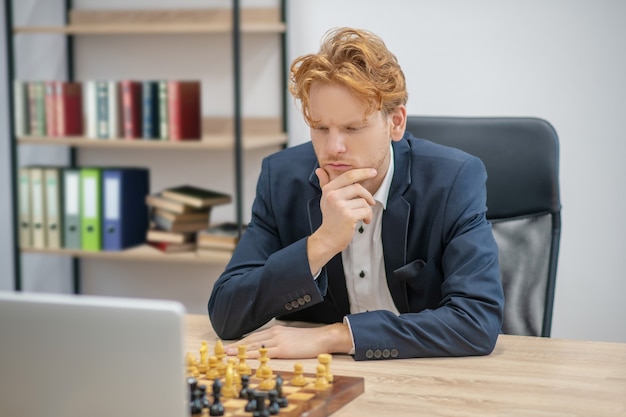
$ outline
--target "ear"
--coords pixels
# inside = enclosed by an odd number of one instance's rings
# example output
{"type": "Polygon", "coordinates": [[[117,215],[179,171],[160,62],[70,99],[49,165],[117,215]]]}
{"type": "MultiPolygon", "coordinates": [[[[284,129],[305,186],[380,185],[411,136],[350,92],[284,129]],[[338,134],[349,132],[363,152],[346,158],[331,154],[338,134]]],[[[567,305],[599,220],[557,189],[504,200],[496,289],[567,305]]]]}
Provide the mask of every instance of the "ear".
{"type": "Polygon", "coordinates": [[[397,141],[401,140],[404,135],[406,127],[407,115],[407,110],[405,106],[401,105],[396,108],[389,114],[390,126],[390,137],[393,141],[397,141]]]}

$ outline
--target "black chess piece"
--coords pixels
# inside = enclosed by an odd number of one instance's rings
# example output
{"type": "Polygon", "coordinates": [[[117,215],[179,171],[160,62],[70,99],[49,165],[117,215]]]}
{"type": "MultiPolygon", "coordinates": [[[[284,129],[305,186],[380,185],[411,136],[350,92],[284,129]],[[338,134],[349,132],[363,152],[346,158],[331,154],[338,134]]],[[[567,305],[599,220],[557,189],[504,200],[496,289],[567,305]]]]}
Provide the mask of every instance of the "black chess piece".
{"type": "Polygon", "coordinates": [[[197,379],[193,377],[189,377],[188,379],[187,377],[187,383],[189,391],[190,398],[190,402],[193,401],[194,397],[194,391],[196,390],[198,383],[197,384],[197,379]]]}
{"type": "Polygon", "coordinates": [[[241,383],[242,387],[239,393],[239,398],[243,399],[247,399],[248,397],[249,383],[250,376],[248,375],[241,375],[241,383]]]}
{"type": "Polygon", "coordinates": [[[209,416],[223,416],[225,412],[224,406],[221,402],[221,394],[222,384],[219,378],[215,378],[213,385],[213,403],[209,409],[209,416]]]}
{"type": "Polygon", "coordinates": [[[256,407],[252,417],[269,417],[270,415],[269,411],[266,407],[267,393],[260,391],[255,393],[256,407]]]}
{"type": "Polygon", "coordinates": [[[248,388],[247,393],[247,397],[248,401],[245,407],[245,411],[248,412],[252,412],[256,410],[256,404],[255,391],[252,389],[248,388]]]}
{"type": "Polygon", "coordinates": [[[280,411],[280,407],[277,401],[278,396],[278,392],[274,389],[273,389],[268,392],[269,398],[269,403],[268,410],[271,416],[272,415],[277,415],[280,411]]]}
{"type": "Polygon", "coordinates": [[[282,377],[279,373],[276,378],[275,389],[277,392],[277,402],[280,408],[284,408],[287,407],[288,403],[288,399],[283,395],[282,387],[283,385],[283,381],[282,377]]]}
{"type": "Polygon", "coordinates": [[[201,392],[201,397],[202,407],[208,409],[210,406],[210,402],[207,396],[206,395],[206,385],[199,385],[198,388],[201,392]]]}
{"type": "Polygon", "coordinates": [[[192,416],[197,415],[201,415],[202,413],[203,408],[202,399],[202,393],[200,389],[197,388],[193,391],[190,403],[190,413],[192,416]]]}

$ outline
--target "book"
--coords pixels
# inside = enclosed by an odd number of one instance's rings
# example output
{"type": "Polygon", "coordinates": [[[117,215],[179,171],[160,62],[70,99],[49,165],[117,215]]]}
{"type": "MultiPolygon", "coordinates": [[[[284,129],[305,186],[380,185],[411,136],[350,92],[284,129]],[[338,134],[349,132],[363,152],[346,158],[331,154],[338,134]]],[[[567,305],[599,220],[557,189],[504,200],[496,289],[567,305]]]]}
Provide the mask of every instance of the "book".
{"type": "Polygon", "coordinates": [[[103,183],[102,191],[103,207],[103,251],[119,251],[143,243],[145,239],[145,234],[149,224],[148,217],[148,211],[145,201],[145,197],[149,191],[149,170],[145,168],[109,168],[103,169],[102,177],[103,183]]]}
{"type": "Polygon", "coordinates": [[[54,95],[56,108],[55,113],[56,118],[55,131],[57,136],[78,136],[83,134],[83,117],[82,112],[83,88],[80,82],[65,82],[59,81],[54,83],[55,91],[54,95]]]}
{"type": "Polygon", "coordinates": [[[35,136],[45,136],[46,132],[45,100],[45,87],[43,82],[31,81],[33,82],[28,82],[28,93],[29,113],[30,117],[29,122],[29,127],[30,135],[35,136]]]}
{"type": "Polygon", "coordinates": [[[81,222],[81,246],[82,250],[91,251],[100,251],[102,247],[102,171],[100,168],[80,168],[81,222]]]}
{"type": "Polygon", "coordinates": [[[199,248],[229,250],[233,250],[239,241],[239,226],[235,223],[227,222],[211,225],[209,228],[202,230],[197,234],[197,243],[199,248]]]}
{"type": "Polygon", "coordinates": [[[56,86],[54,81],[45,81],[43,83],[45,90],[45,104],[46,136],[51,137],[58,136],[57,127],[57,118],[56,114],[57,108],[56,101],[56,86]]]}
{"type": "Polygon", "coordinates": [[[63,185],[63,216],[62,220],[63,226],[63,247],[69,249],[81,249],[82,245],[81,238],[81,203],[82,199],[81,195],[80,178],[80,168],[65,168],[63,171],[62,187],[63,185]]]}
{"type": "Polygon", "coordinates": [[[21,167],[18,171],[18,182],[19,204],[19,239],[20,247],[25,248],[32,246],[32,218],[30,184],[30,169],[26,167],[21,167]]]}
{"type": "Polygon", "coordinates": [[[170,221],[184,222],[203,221],[207,224],[209,223],[211,211],[211,207],[198,211],[193,211],[185,213],[178,213],[172,212],[158,208],[153,209],[153,214],[164,218],[170,221]]]}
{"type": "Polygon", "coordinates": [[[118,81],[112,80],[107,81],[108,93],[108,127],[109,139],[117,140],[123,137],[122,124],[122,98],[121,85],[118,81]]]}
{"type": "Polygon", "coordinates": [[[211,190],[201,188],[189,185],[184,185],[176,187],[169,188],[162,191],[163,197],[172,200],[180,202],[196,208],[202,208],[231,203],[232,199],[230,195],[211,190]]]}
{"type": "Polygon", "coordinates": [[[173,221],[157,215],[153,215],[152,220],[156,226],[160,229],[172,232],[196,232],[203,229],[207,227],[207,220],[181,222],[179,221],[173,221]]]}
{"type": "Polygon", "coordinates": [[[84,133],[87,138],[92,139],[98,139],[98,104],[97,81],[93,80],[88,80],[83,83],[83,117],[85,125],[84,133]]]}
{"type": "Polygon", "coordinates": [[[63,214],[62,207],[62,181],[62,171],[58,168],[48,167],[43,169],[44,185],[46,218],[47,242],[47,247],[57,249],[62,247],[62,235],[63,229],[62,218],[63,214]]]}
{"type": "Polygon", "coordinates": [[[124,80],[120,82],[122,94],[122,115],[123,137],[126,139],[136,139],[142,137],[142,83],[137,81],[129,80],[124,80]]]}
{"type": "Polygon", "coordinates": [[[145,139],[159,139],[159,92],[158,90],[159,86],[157,81],[142,81],[142,137],[145,139]]]}
{"type": "Polygon", "coordinates": [[[151,228],[147,230],[146,239],[149,242],[156,242],[179,243],[187,243],[195,241],[195,233],[191,232],[187,233],[177,232],[172,232],[151,228]]]}
{"type": "Polygon", "coordinates": [[[28,96],[28,83],[20,80],[14,80],[13,89],[14,87],[14,113],[15,135],[18,137],[22,137],[28,135],[30,130],[29,101],[28,96]]]}
{"type": "Polygon", "coordinates": [[[169,140],[169,122],[168,99],[168,81],[162,80],[158,82],[158,110],[159,130],[159,134],[158,138],[165,141],[169,140]]]}
{"type": "Polygon", "coordinates": [[[43,167],[30,167],[30,204],[31,214],[32,236],[32,247],[37,248],[47,248],[46,208],[46,202],[44,170],[43,167]]]}
{"type": "Polygon", "coordinates": [[[195,243],[191,242],[187,243],[180,243],[158,242],[149,242],[148,244],[163,252],[169,253],[191,252],[195,251],[196,247],[195,243]]]}
{"type": "Polygon", "coordinates": [[[190,140],[200,140],[201,134],[200,86],[200,81],[190,81],[170,80],[167,87],[168,101],[169,125],[169,140],[173,141],[190,140]]]}
{"type": "Polygon", "coordinates": [[[186,213],[196,212],[199,210],[194,207],[184,203],[166,198],[159,193],[146,196],[146,203],[149,207],[158,208],[172,212],[177,214],[186,213]]]}
{"type": "Polygon", "coordinates": [[[107,139],[110,137],[109,120],[109,90],[107,81],[96,81],[96,107],[97,129],[97,138],[102,139],[107,139]]]}

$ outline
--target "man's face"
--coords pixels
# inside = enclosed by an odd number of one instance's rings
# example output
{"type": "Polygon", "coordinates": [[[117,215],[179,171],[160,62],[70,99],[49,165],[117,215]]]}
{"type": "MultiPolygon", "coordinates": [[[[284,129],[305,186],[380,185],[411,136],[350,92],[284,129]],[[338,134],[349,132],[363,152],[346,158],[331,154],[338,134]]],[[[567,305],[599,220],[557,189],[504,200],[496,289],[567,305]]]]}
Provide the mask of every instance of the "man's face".
{"type": "Polygon", "coordinates": [[[345,87],[318,83],[313,83],[310,92],[310,117],[317,122],[310,127],[312,141],[320,167],[328,173],[331,181],[344,172],[357,168],[375,168],[378,173],[376,177],[361,184],[373,194],[380,185],[389,165],[392,117],[386,116],[380,111],[376,111],[365,117],[366,105],[360,101],[345,87]]]}

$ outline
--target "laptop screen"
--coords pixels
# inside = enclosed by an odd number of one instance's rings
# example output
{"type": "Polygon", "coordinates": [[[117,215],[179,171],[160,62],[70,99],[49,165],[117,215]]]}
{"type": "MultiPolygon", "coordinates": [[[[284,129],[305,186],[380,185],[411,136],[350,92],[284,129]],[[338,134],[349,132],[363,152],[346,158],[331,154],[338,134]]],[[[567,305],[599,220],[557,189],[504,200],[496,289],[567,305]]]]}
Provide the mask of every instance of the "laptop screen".
{"type": "Polygon", "coordinates": [[[179,302],[85,296],[0,292],[0,406],[0,416],[84,417],[125,416],[131,417],[144,416],[182,417],[187,415],[183,342],[184,308],[179,302]]]}

